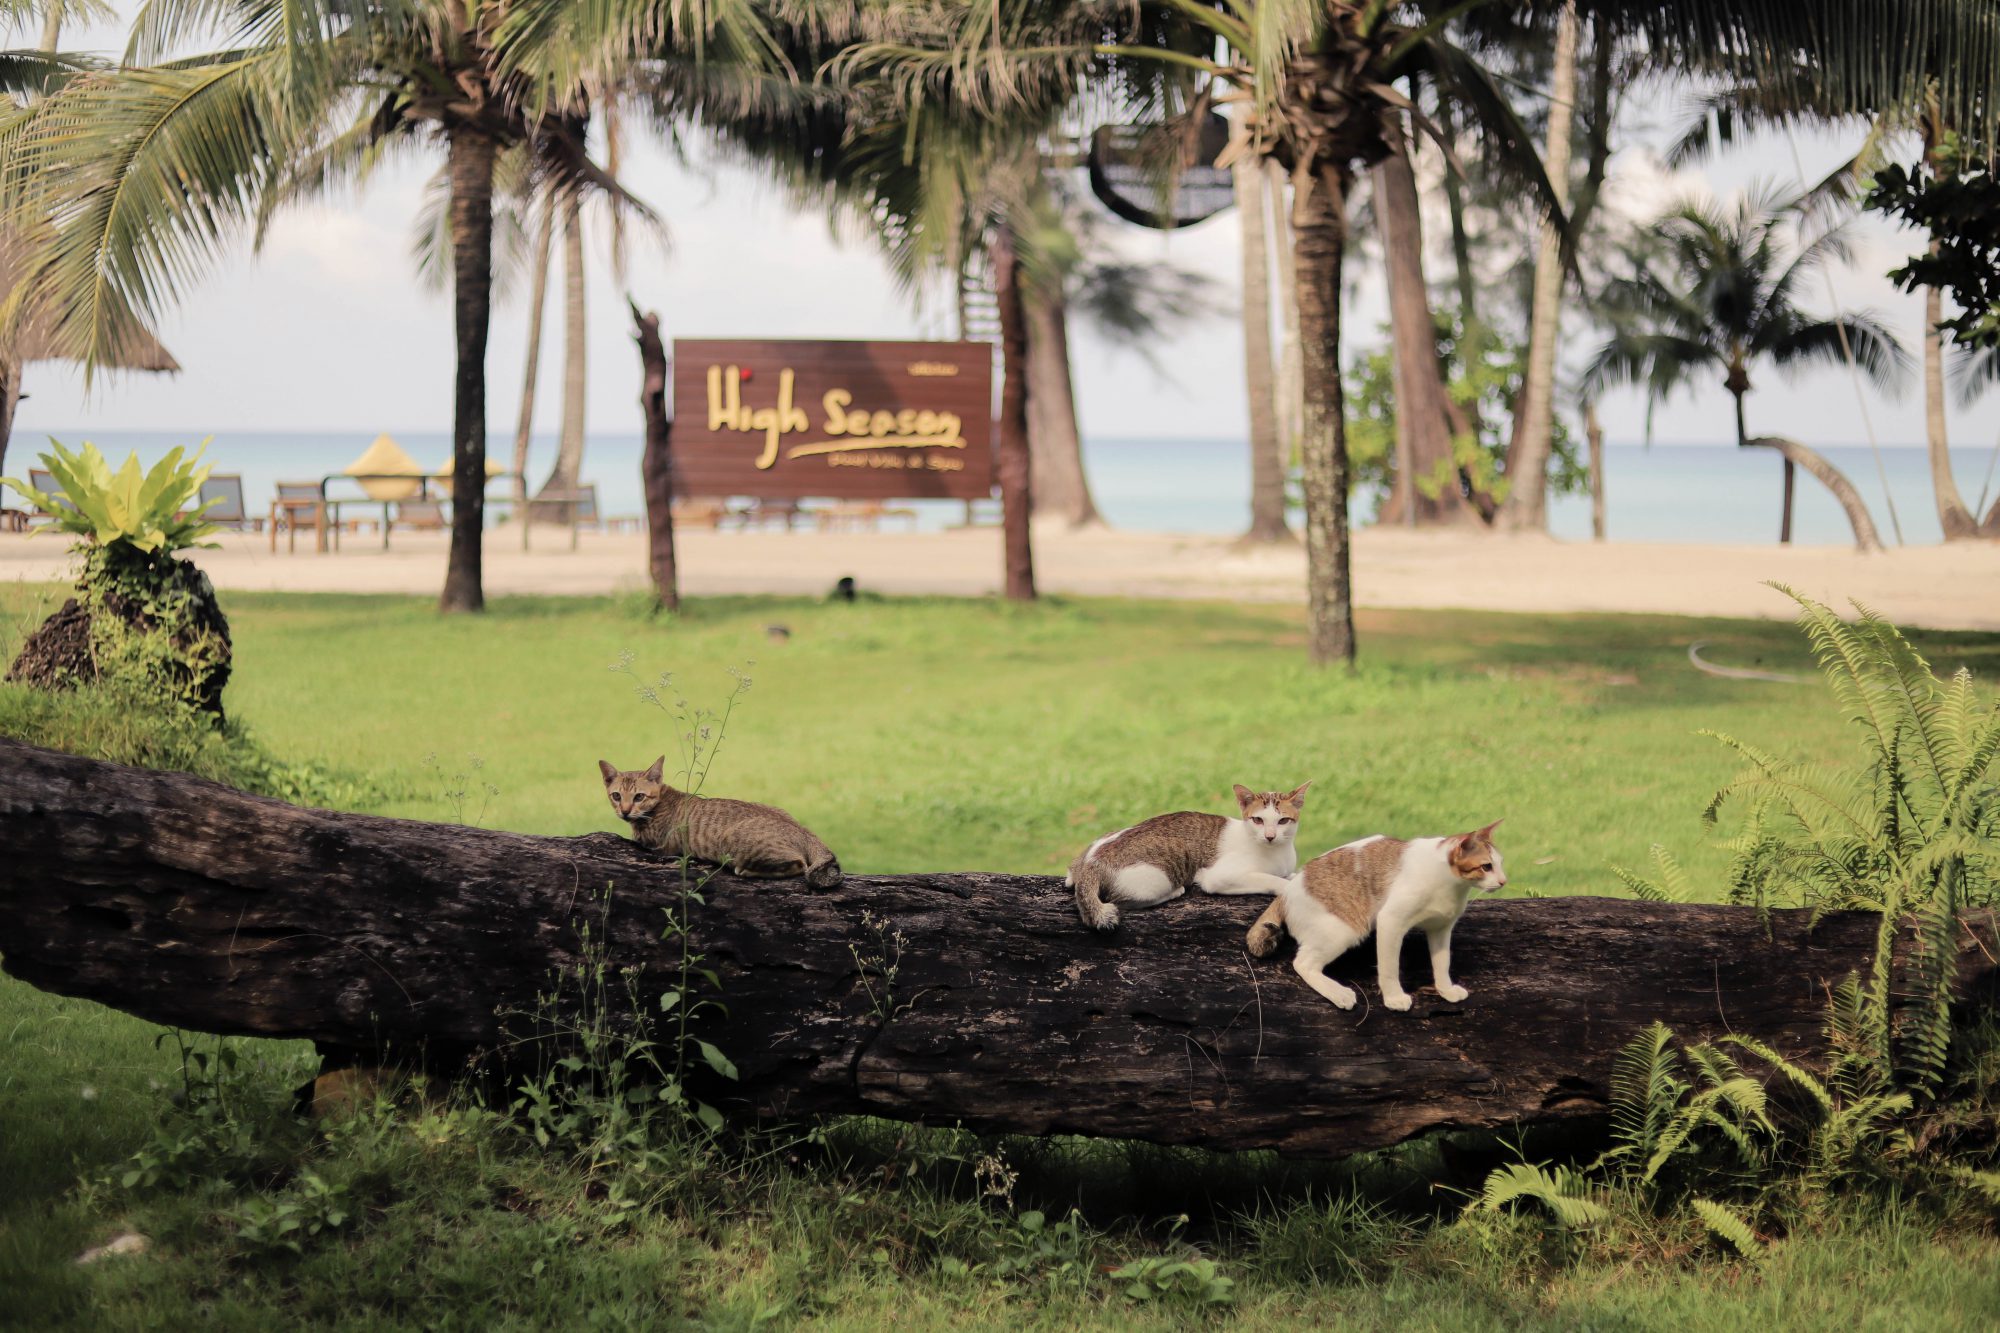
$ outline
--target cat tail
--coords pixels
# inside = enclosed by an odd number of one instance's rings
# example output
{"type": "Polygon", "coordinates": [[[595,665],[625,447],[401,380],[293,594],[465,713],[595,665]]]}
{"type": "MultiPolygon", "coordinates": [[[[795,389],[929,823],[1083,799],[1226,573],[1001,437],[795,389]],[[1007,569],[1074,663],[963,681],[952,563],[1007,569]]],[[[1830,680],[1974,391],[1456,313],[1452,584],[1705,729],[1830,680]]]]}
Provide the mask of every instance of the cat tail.
{"type": "Polygon", "coordinates": [[[1103,892],[1109,872],[1091,860],[1081,860],[1070,870],[1069,881],[1074,887],[1076,905],[1083,924],[1099,933],[1107,933],[1116,929],[1120,920],[1119,908],[1105,900],[1103,892]]]}
{"type": "Polygon", "coordinates": [[[845,878],[836,857],[828,850],[821,860],[809,864],[804,877],[808,886],[819,889],[832,889],[840,886],[845,878]]]}
{"type": "Polygon", "coordinates": [[[1256,957],[1268,957],[1276,950],[1284,930],[1286,897],[1282,893],[1275,897],[1249,930],[1246,937],[1246,947],[1249,953],[1256,957]]]}

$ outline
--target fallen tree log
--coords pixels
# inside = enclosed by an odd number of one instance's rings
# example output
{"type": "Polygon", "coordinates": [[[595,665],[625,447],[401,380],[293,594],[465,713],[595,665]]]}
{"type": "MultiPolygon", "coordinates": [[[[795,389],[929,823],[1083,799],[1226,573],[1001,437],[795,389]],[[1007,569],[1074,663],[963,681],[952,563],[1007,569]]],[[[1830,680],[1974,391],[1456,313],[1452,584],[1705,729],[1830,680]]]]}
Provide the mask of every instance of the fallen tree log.
{"type": "MultiPolygon", "coordinates": [[[[1380,1008],[1367,949],[1334,967],[1374,1004],[1343,1014],[1310,992],[1286,966],[1249,960],[1241,937],[1263,900],[1194,896],[1139,914],[1108,941],[1083,930],[1058,879],[962,873],[850,877],[834,892],[716,875],[686,912],[691,945],[717,973],[727,1012],[704,1017],[702,1032],[736,1062],[741,1081],[717,1090],[724,1108],[770,1116],[854,1113],[1036,1133],[1065,1132],[1329,1155],[1387,1145],[1438,1127],[1495,1127],[1602,1113],[1616,1050],[1656,1018],[1693,1040],[1737,1031],[1809,1060],[1819,1046],[1828,986],[1871,959],[1875,918],[1834,913],[1809,930],[1805,913],[1746,909],[1579,898],[1475,902],[1455,938],[1455,973],[1473,995],[1451,1006],[1424,988],[1407,1015],[1380,1008]]],[[[577,965],[584,922],[632,978],[642,1010],[681,984],[680,945],[661,934],[684,889],[679,866],[610,834],[549,838],[297,808],[185,776],[132,769],[0,741],[0,965],[42,989],[97,1000],[152,1021],[220,1033],[299,1038],[367,1058],[421,1058],[443,1068],[503,1048],[557,971],[577,965]]],[[[1962,934],[1961,979],[1990,993],[1996,977],[1991,918],[1962,934]]],[[[1419,943],[1405,959],[1406,982],[1429,976],[1419,943]]]]}

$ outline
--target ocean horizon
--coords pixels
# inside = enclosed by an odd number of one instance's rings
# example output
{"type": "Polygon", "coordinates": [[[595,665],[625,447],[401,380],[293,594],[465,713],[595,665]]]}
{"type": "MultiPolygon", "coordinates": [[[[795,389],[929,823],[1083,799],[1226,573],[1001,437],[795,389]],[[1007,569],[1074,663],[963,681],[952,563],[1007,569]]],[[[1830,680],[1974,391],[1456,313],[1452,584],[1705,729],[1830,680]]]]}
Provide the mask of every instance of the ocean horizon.
{"type": "MultiPolygon", "coordinates": [[[[1776,454],[1718,443],[1606,444],[1607,536],[1614,541],[1765,544],[1777,541],[1783,464],[1776,454]]],[[[1114,528],[1218,536],[1240,531],[1247,523],[1250,488],[1248,445],[1229,439],[1151,439],[1099,436],[1084,440],[1084,465],[1098,508],[1114,528]]],[[[206,455],[217,471],[241,473],[251,513],[264,512],[279,481],[314,481],[344,469],[368,446],[376,432],[214,431],[206,455]]],[[[1863,495],[1885,544],[1919,545],[1941,541],[1926,452],[1921,446],[1819,445],[1863,495]]],[[[584,480],[598,485],[602,512],[613,516],[643,512],[639,465],[643,441],[636,433],[591,433],[585,446],[584,480]]],[[[7,474],[23,475],[50,435],[68,445],[91,439],[115,461],[134,449],[146,463],[176,445],[195,445],[205,433],[164,430],[17,430],[8,450],[7,474]]],[[[1847,545],[1852,537],[1840,507],[1822,485],[1800,472],[1794,540],[1807,545],[1847,545]]],[[[1953,468],[1965,501],[1983,511],[2000,491],[1994,444],[1954,446],[1953,468]]],[[[1582,541],[1590,536],[1589,496],[1551,496],[1550,529],[1559,538],[1582,541]]],[[[422,466],[439,468],[449,456],[449,431],[389,431],[422,466]]],[[[963,510],[957,501],[918,501],[921,527],[939,528],[960,520],[963,510]]],[[[530,450],[529,477],[537,483],[554,461],[555,435],[537,434],[530,450]]],[[[1354,521],[1368,522],[1375,497],[1364,490],[1354,498],[1354,521]]],[[[489,435],[489,451],[503,461],[511,451],[511,436],[489,435]]]]}

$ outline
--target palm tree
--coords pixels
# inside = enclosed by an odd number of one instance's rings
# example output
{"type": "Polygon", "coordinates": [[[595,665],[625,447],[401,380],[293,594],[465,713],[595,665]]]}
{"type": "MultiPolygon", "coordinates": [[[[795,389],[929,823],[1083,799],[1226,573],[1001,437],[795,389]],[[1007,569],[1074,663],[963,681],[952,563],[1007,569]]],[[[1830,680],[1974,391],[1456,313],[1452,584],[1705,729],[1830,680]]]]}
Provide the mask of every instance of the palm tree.
{"type": "MultiPolygon", "coordinates": [[[[4,472],[14,419],[23,391],[26,364],[38,360],[71,359],[55,332],[47,310],[25,279],[31,266],[23,262],[35,246],[36,231],[8,230],[0,232],[0,295],[6,298],[4,333],[0,333],[0,472],[4,472]]],[[[109,11],[94,0],[6,0],[0,4],[0,20],[30,25],[39,16],[41,41],[35,50],[0,50],[0,96],[18,116],[34,101],[53,92],[78,73],[97,67],[97,61],[59,53],[63,25],[68,18],[100,19],[109,11]]],[[[181,368],[157,339],[134,324],[135,334],[104,369],[172,372],[181,368]]]]}
{"type": "Polygon", "coordinates": [[[14,217],[54,223],[54,236],[38,253],[38,275],[87,366],[104,365],[136,319],[152,318],[183,294],[232,238],[295,199],[361,177],[383,154],[425,142],[443,150],[447,167],[456,351],[453,442],[453,528],[441,611],[483,609],[481,546],[485,476],[486,351],[492,293],[493,187],[496,161],[507,147],[527,145],[538,173],[563,182],[610,184],[586,154],[583,138],[592,87],[615,86],[628,70],[692,52],[705,62],[763,64],[770,56],[759,7],[748,0],[713,0],[697,8],[624,0],[582,7],[552,0],[301,0],[278,7],[261,0],[155,0],[141,12],[130,39],[127,68],[81,77],[1,128],[7,180],[29,182],[6,200],[14,217]],[[217,51],[177,54],[193,38],[213,34],[224,40],[217,51]]]}
{"type": "Polygon", "coordinates": [[[1110,248],[1099,213],[1079,205],[1042,160],[1039,176],[1027,178],[1022,225],[1016,237],[1023,264],[1025,312],[1029,331],[1029,394],[1032,509],[1037,516],[1053,516],[1076,528],[1100,522],[1083,467],[1069,340],[1070,323],[1077,318],[1116,347],[1133,351],[1159,370],[1148,342],[1163,329],[1214,308],[1207,278],[1166,262],[1125,259],[1110,248]]]}
{"type": "Polygon", "coordinates": [[[1745,407],[1752,363],[1765,359],[1789,375],[1814,365],[1840,365],[1848,356],[1881,387],[1893,388],[1909,357],[1885,328],[1868,313],[1816,319],[1794,303],[1800,284],[1827,263],[1847,260],[1850,249],[1840,226],[1804,245],[1797,244],[1797,201],[1754,192],[1730,208],[1691,202],[1672,209],[1654,225],[1666,271],[1649,262],[1605,296],[1631,310],[1635,324],[1617,333],[1596,352],[1583,375],[1587,397],[1618,383],[1644,384],[1650,406],[1706,371],[1719,374],[1734,401],[1738,446],[1771,448],[1784,458],[1784,502],[1779,540],[1790,542],[1795,467],[1803,467],[1830,488],[1846,511],[1859,549],[1881,548],[1867,508],[1850,482],[1828,460],[1793,439],[1749,435],[1745,407]]]}
{"type": "Polygon", "coordinates": [[[1248,119],[1240,115],[1232,125],[1238,152],[1231,169],[1241,231],[1242,319],[1245,348],[1245,376],[1251,456],[1251,525],[1240,540],[1245,546],[1294,541],[1286,519],[1285,470],[1280,444],[1278,362],[1274,353],[1271,322],[1271,279],[1265,203],[1268,191],[1264,164],[1249,150],[1248,119]]]}
{"type": "MultiPolygon", "coordinates": [[[[1354,660],[1344,414],[1338,363],[1342,269],[1346,240],[1346,200],[1358,170],[1390,155],[1393,115],[1408,102],[1391,85],[1417,72],[1464,105],[1494,141],[1525,147],[1526,135],[1503,95],[1476,62],[1442,37],[1446,23],[1464,4],[1387,4],[1354,0],[1245,0],[1216,7],[1188,1],[1056,5],[1045,0],[961,0],[924,7],[925,22],[903,39],[869,43],[866,58],[891,72],[903,97],[919,99],[946,85],[972,100],[1003,101],[1025,88],[1045,97],[1050,84],[1078,86],[1091,77],[1120,79],[1131,99],[1169,110],[1205,106],[1189,88],[1225,89],[1251,107],[1251,152],[1285,167],[1293,185],[1294,252],[1304,391],[1301,449],[1308,565],[1308,654],[1315,663],[1354,660]]],[[[1547,200],[1548,184],[1537,169],[1532,175],[1547,200]]]]}

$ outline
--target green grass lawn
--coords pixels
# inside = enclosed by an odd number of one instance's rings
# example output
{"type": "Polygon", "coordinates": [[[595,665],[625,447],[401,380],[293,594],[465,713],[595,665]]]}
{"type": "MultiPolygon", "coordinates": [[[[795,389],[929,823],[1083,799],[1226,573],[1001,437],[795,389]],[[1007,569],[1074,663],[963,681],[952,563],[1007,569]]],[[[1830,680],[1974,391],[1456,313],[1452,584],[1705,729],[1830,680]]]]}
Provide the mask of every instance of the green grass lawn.
{"type": "MultiPolygon", "coordinates": [[[[783,804],[822,835],[851,873],[965,868],[1056,873],[1091,837],[1168,808],[1229,809],[1229,786],[1314,784],[1299,843],[1305,856],[1365,833],[1453,832],[1499,817],[1514,893],[1615,893],[1607,862],[1641,865],[1654,842],[1671,846],[1706,892],[1717,893],[1724,858],[1699,826],[1700,806],[1734,767],[1704,727],[1833,762],[1855,753],[1823,687],[1716,680],[1687,665],[1691,640],[1720,663],[1810,672],[1802,638],[1789,625],[1639,616],[1527,616],[1462,612],[1363,614],[1359,673],[1307,671],[1300,614],[1290,608],[1063,600],[1027,608],[963,601],[706,600],[669,622],[607,599],[504,599],[486,617],[440,620],[421,599],[233,594],[225,599],[237,642],[231,715],[272,754],[358,779],[358,803],[385,813],[563,835],[613,827],[594,761],[634,767],[681,752],[677,725],[610,667],[627,655],[641,679],[674,673],[666,698],[719,707],[747,674],[704,790],[783,804]]],[[[283,1187],[287,1169],[140,1199],[98,1181],[147,1141],[179,1076],[179,1059],[140,1022],[0,979],[0,1292],[0,1321],[270,1327],[274,1321],[465,1326],[708,1325],[916,1323],[979,1327],[1198,1319],[1130,1305],[1100,1274],[1001,1283],[939,1271],[910,1229],[986,1226],[967,1192],[897,1183],[895,1162],[917,1148],[871,1145],[845,1164],[764,1169],[755,1188],[609,1219],[586,1174],[554,1158],[494,1151],[490,1134],[456,1134],[447,1115],[369,1124],[371,1147],[325,1158],[365,1218],[300,1258],[245,1255],[241,1201],[283,1187]],[[78,1271],[68,1259],[129,1220],[156,1239],[154,1254],[78,1271]]],[[[1596,1246],[1553,1262],[1522,1227],[1470,1234],[1408,1220],[1444,1207],[1433,1202],[1367,1228],[1328,1214],[1326,1181],[1287,1178],[1264,1197],[1195,1210],[1199,1243],[1241,1282],[1232,1322],[1490,1328],[1546,1320],[1599,1327],[1822,1327],[1866,1301],[1875,1327],[1980,1327],[2000,1318],[2000,1255],[1989,1236],[1904,1207],[1800,1229],[1762,1269],[1720,1260],[1695,1237],[1678,1248],[1596,1246]],[[1367,1240],[1380,1261],[1326,1262],[1367,1240]]],[[[1172,1203],[1137,1208],[1100,1201],[1089,1217],[1116,1253],[1157,1252],[1171,1241],[1172,1203]]],[[[2000,635],[1915,634],[1935,666],[2000,676],[2000,635]]],[[[1263,1176],[1273,1165],[1129,1153],[1129,1178],[1263,1176]]],[[[297,1048],[250,1042],[243,1058],[269,1066],[246,1080],[271,1100],[305,1073],[297,1048]]],[[[49,589],[0,587],[4,647],[48,605],[49,589]]],[[[1059,1170],[1037,1185],[1052,1203],[1078,1193],[1059,1170]]],[[[0,725],[27,706],[0,686],[0,725]]]]}

